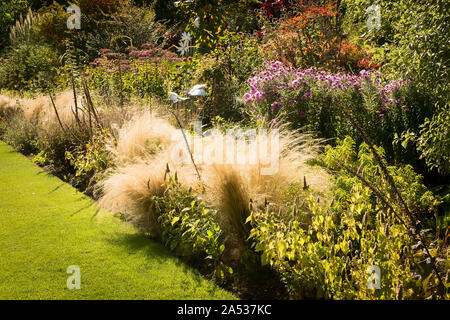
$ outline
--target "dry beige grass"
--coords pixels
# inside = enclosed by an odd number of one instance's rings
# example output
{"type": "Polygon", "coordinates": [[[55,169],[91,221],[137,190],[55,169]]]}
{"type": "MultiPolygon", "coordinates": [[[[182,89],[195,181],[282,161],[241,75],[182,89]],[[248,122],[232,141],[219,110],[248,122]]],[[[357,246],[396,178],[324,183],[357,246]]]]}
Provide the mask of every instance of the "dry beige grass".
{"type": "Polygon", "coordinates": [[[206,178],[207,192],[206,197],[209,203],[218,210],[218,220],[228,237],[227,242],[232,244],[230,249],[236,253],[229,252],[227,256],[232,256],[235,261],[239,260],[239,255],[245,247],[245,240],[249,235],[249,231],[245,221],[250,212],[249,206],[251,201],[253,207],[263,209],[266,201],[277,207],[283,206],[282,200],[288,187],[294,183],[302,183],[305,176],[311,189],[319,191],[326,191],[330,186],[329,175],[323,170],[308,166],[307,161],[316,157],[319,146],[319,141],[313,139],[310,135],[302,134],[286,130],[281,130],[279,138],[279,166],[277,171],[270,175],[262,175],[261,169],[265,167],[266,159],[258,158],[256,164],[236,165],[215,165],[206,167],[207,174],[206,178]]]}
{"type": "MultiPolygon", "coordinates": [[[[184,163],[174,162],[173,152],[178,153],[180,148],[186,150],[185,142],[179,132],[165,120],[144,112],[139,114],[121,128],[118,133],[117,144],[110,146],[119,165],[115,173],[108,176],[99,186],[103,195],[99,203],[113,212],[121,212],[129,219],[146,228],[155,230],[157,227],[155,214],[150,207],[150,196],[161,195],[164,189],[164,175],[167,163],[172,172],[177,171],[180,180],[187,187],[197,188],[199,184],[195,169],[189,158],[184,163]]],[[[279,167],[277,173],[270,175],[261,175],[261,169],[267,166],[266,159],[259,159],[253,164],[225,164],[197,162],[205,192],[201,195],[207,203],[218,210],[218,221],[230,236],[229,243],[233,241],[233,247],[239,248],[248,234],[244,222],[249,213],[250,200],[255,206],[263,205],[266,200],[275,203],[279,202],[289,185],[293,183],[302,183],[305,175],[311,189],[325,191],[330,185],[327,172],[307,165],[307,161],[315,157],[318,150],[319,143],[310,136],[282,129],[279,139],[279,167]]],[[[212,136],[203,138],[203,149],[210,150],[218,142],[212,136]]],[[[225,140],[225,149],[235,147],[235,142],[225,140]]],[[[188,134],[191,150],[195,150],[194,139],[188,134]]]]}
{"type": "MultiPolygon", "coordinates": [[[[55,96],[54,101],[60,119],[64,127],[70,127],[74,124],[76,120],[74,115],[75,105],[73,93],[72,91],[65,91],[55,96]]],[[[52,126],[59,126],[59,124],[50,99],[47,95],[34,100],[34,104],[31,104],[33,110],[40,110],[42,117],[42,126],[45,130],[49,130],[52,126]]],[[[86,115],[81,111],[79,111],[79,115],[80,119],[85,119],[86,115]]],[[[80,97],[77,97],[77,105],[81,107],[82,102],[80,97]]]]}
{"type": "Polygon", "coordinates": [[[140,112],[134,116],[132,120],[127,123],[119,130],[116,145],[111,146],[111,150],[115,157],[116,163],[120,164],[133,162],[143,158],[147,158],[162,152],[168,148],[173,142],[172,140],[175,135],[176,130],[167,120],[153,116],[150,112],[140,112]]]}
{"type": "MultiPolygon", "coordinates": [[[[24,98],[15,100],[5,96],[0,96],[0,111],[8,106],[20,109],[23,113],[25,119],[31,123],[39,125],[41,129],[47,132],[53,132],[61,128],[50,99],[48,95],[40,95],[33,99],[24,98]]],[[[55,104],[60,120],[65,128],[69,128],[74,126],[76,121],[74,113],[75,107],[73,92],[68,90],[55,95],[54,100],[55,104]]],[[[130,115],[134,109],[130,108],[107,107],[100,105],[97,108],[98,115],[103,125],[107,127],[116,126],[121,127],[125,121],[130,120],[130,115]]],[[[81,93],[77,95],[78,117],[83,123],[88,123],[87,113],[84,109],[84,104],[81,93]]]]}
{"type": "Polygon", "coordinates": [[[100,200],[101,205],[115,213],[119,212],[125,215],[126,218],[142,228],[152,230],[157,226],[156,221],[156,215],[151,205],[151,197],[154,195],[162,195],[164,191],[164,172],[163,168],[150,167],[144,163],[137,163],[118,168],[115,173],[101,183],[101,190],[104,195],[100,200]]]}
{"type": "MultiPolygon", "coordinates": [[[[23,112],[23,114],[26,120],[35,124],[41,124],[44,129],[48,129],[56,124],[57,126],[57,118],[50,100],[48,96],[41,95],[33,99],[24,98],[15,100],[5,96],[0,96],[0,110],[8,108],[20,108],[23,112]]],[[[73,91],[64,91],[56,96],[54,101],[60,117],[63,124],[69,126],[75,121],[72,110],[74,109],[73,91]]],[[[78,99],[78,105],[81,105],[81,99],[78,99]]]]}
{"type": "Polygon", "coordinates": [[[179,181],[187,186],[193,186],[197,189],[198,185],[196,178],[193,174],[193,169],[188,165],[180,165],[172,163],[168,158],[167,153],[163,152],[161,154],[145,159],[135,159],[135,163],[127,163],[117,167],[113,172],[97,185],[97,192],[102,193],[99,201],[100,205],[114,213],[120,213],[124,215],[126,219],[133,222],[141,228],[158,232],[159,231],[156,220],[157,216],[155,210],[151,206],[151,196],[162,196],[169,180],[164,178],[168,164],[172,174],[176,171],[179,181]]]}
{"type": "Polygon", "coordinates": [[[0,98],[0,115],[1,117],[5,117],[16,112],[17,111],[19,107],[17,101],[6,96],[1,95],[0,98]]]}

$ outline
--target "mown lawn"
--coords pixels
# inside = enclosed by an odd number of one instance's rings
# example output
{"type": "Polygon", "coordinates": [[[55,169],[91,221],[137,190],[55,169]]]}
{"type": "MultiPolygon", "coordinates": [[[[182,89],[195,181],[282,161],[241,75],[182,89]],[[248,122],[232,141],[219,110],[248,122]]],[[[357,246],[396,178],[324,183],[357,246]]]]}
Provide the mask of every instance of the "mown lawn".
{"type": "Polygon", "coordinates": [[[131,226],[97,209],[93,201],[57,178],[48,174],[4,143],[0,142],[0,299],[234,299],[233,295],[216,286],[173,256],[161,245],[148,239],[131,226]],[[69,275],[66,269],[71,265],[78,265],[81,271],[81,290],[69,290],[65,284],[69,275]]]}

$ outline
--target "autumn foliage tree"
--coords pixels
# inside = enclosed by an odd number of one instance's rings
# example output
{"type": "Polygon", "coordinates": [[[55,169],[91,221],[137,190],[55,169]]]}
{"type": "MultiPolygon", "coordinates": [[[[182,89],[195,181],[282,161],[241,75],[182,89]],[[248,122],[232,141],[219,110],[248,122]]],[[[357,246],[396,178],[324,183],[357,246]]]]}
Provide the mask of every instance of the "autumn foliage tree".
{"type": "Polygon", "coordinates": [[[339,24],[339,13],[337,9],[337,1],[329,2],[325,4],[316,5],[306,1],[299,1],[296,3],[282,6],[285,14],[280,21],[272,24],[272,28],[267,33],[268,40],[264,48],[264,54],[274,60],[278,60],[295,67],[317,66],[332,71],[351,70],[355,71],[366,68],[375,68],[379,66],[371,61],[369,53],[343,38],[339,24]]]}

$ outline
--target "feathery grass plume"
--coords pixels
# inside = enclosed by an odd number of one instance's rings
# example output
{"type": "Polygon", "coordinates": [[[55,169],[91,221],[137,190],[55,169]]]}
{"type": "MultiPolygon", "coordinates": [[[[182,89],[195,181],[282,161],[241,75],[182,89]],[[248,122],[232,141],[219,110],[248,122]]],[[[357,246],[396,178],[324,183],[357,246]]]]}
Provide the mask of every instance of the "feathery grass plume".
{"type": "Polygon", "coordinates": [[[40,96],[34,99],[21,99],[20,102],[20,106],[23,111],[25,119],[30,122],[37,124],[39,124],[42,119],[46,106],[48,103],[48,98],[46,97],[40,96]]]}
{"type": "Polygon", "coordinates": [[[115,157],[116,163],[124,164],[133,162],[137,160],[153,156],[167,148],[174,143],[173,139],[176,135],[176,129],[165,119],[156,117],[147,111],[138,113],[133,119],[124,125],[118,132],[117,143],[115,146],[111,146],[111,150],[115,157]]]}
{"type": "Polygon", "coordinates": [[[162,152],[159,156],[146,159],[134,159],[134,163],[126,163],[118,167],[102,181],[96,187],[96,192],[102,194],[99,201],[100,205],[114,213],[120,213],[129,221],[133,223],[141,229],[155,232],[159,234],[159,229],[157,221],[158,215],[157,209],[152,206],[151,196],[163,196],[169,181],[165,177],[166,169],[168,165],[170,170],[177,173],[178,178],[181,183],[186,186],[195,186],[196,184],[193,168],[178,165],[167,160],[168,156],[166,152],[162,152]]]}
{"type": "Polygon", "coordinates": [[[21,14],[15,25],[10,28],[10,37],[11,45],[15,46],[20,42],[25,42],[30,41],[33,25],[40,21],[40,15],[37,13],[33,13],[30,7],[25,18],[21,14]]]}
{"type": "MultiPolygon", "coordinates": [[[[201,183],[204,188],[201,197],[218,210],[217,219],[225,233],[226,243],[237,260],[243,251],[249,231],[244,223],[250,212],[250,200],[256,206],[264,207],[266,200],[281,207],[283,195],[292,183],[302,184],[305,176],[311,189],[325,191],[330,185],[328,174],[324,171],[307,165],[307,161],[315,157],[321,141],[313,139],[312,135],[282,129],[279,136],[279,169],[272,175],[261,175],[261,169],[268,166],[267,159],[260,158],[253,164],[232,162],[231,164],[224,164],[219,162],[199,161],[197,165],[202,175],[201,183]]],[[[180,180],[185,186],[198,190],[199,183],[194,166],[184,153],[185,161],[181,163],[174,162],[173,154],[181,149],[186,152],[186,145],[179,131],[166,120],[152,116],[147,111],[138,114],[118,131],[117,144],[110,147],[115,156],[118,167],[97,186],[102,194],[100,203],[113,212],[122,212],[126,218],[142,227],[157,230],[156,214],[150,206],[152,195],[161,195],[164,190],[165,182],[163,178],[168,163],[172,172],[177,172],[180,180]]],[[[221,146],[212,135],[202,138],[203,150],[213,150],[216,145],[221,146]]],[[[226,152],[236,147],[236,140],[225,138],[223,147],[226,152]]],[[[192,135],[186,134],[192,151],[197,148],[192,135]]]]}
{"type": "MultiPolygon", "coordinates": [[[[54,100],[60,119],[64,127],[70,127],[74,125],[76,120],[73,112],[75,105],[73,98],[73,93],[70,91],[64,91],[56,96],[54,100]]],[[[44,104],[44,117],[42,123],[43,128],[47,130],[51,127],[58,125],[57,116],[54,111],[48,96],[43,98],[48,102],[44,104]]],[[[81,114],[79,118],[86,118],[86,114],[81,114]]]]}
{"type": "Polygon", "coordinates": [[[99,186],[103,195],[100,200],[100,205],[115,213],[122,213],[126,219],[144,230],[158,231],[156,219],[157,219],[157,212],[152,206],[151,197],[163,195],[165,188],[164,174],[165,170],[164,166],[157,167],[141,162],[117,168],[114,174],[102,181],[99,186]]]}
{"type": "Polygon", "coordinates": [[[244,249],[249,233],[245,221],[250,213],[250,198],[253,205],[259,207],[263,212],[266,200],[276,207],[281,207],[283,197],[289,186],[295,183],[301,183],[306,175],[311,189],[318,191],[326,191],[331,185],[329,177],[325,170],[308,166],[307,161],[316,157],[321,141],[313,138],[311,134],[304,134],[283,129],[279,136],[279,168],[273,175],[262,175],[261,170],[265,165],[267,159],[257,158],[256,164],[248,164],[240,165],[236,164],[230,165],[215,164],[206,168],[202,167],[206,180],[207,190],[206,199],[218,210],[218,219],[222,229],[227,230],[227,234],[234,245],[244,249]]]}
{"type": "Polygon", "coordinates": [[[19,110],[19,107],[17,101],[10,98],[4,95],[0,96],[0,119],[6,120],[14,114],[19,110]]]}
{"type": "MultiPolygon", "coordinates": [[[[18,102],[20,108],[23,112],[24,116],[27,121],[42,125],[43,129],[49,129],[57,123],[57,119],[49,98],[48,96],[40,95],[33,99],[27,98],[19,99],[18,102]]],[[[56,96],[55,103],[59,115],[63,124],[69,126],[75,121],[72,110],[74,105],[73,97],[70,91],[64,91],[56,96]]]]}

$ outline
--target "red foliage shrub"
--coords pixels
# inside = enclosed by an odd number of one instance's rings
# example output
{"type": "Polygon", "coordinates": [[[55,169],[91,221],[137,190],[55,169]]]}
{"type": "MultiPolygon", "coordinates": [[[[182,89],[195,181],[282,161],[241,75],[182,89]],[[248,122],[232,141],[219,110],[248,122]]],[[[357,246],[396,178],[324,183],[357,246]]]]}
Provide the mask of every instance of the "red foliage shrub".
{"type": "Polygon", "coordinates": [[[174,53],[164,49],[155,47],[153,44],[143,44],[140,49],[133,47],[128,47],[125,49],[126,53],[113,52],[109,49],[103,49],[99,50],[99,58],[95,59],[91,64],[94,68],[100,67],[108,69],[113,72],[120,66],[120,70],[128,70],[133,66],[133,62],[157,64],[161,63],[162,61],[177,62],[182,60],[174,53]]]}
{"type": "Polygon", "coordinates": [[[273,60],[279,60],[286,64],[296,67],[304,67],[315,66],[335,72],[346,70],[358,71],[362,69],[373,69],[381,66],[371,62],[371,58],[369,53],[344,39],[336,27],[335,17],[338,13],[337,8],[337,0],[323,5],[312,5],[305,1],[300,1],[291,5],[291,13],[289,17],[280,21],[275,28],[269,35],[267,43],[264,46],[264,54],[273,60]]]}
{"type": "Polygon", "coordinates": [[[103,13],[107,14],[116,13],[121,6],[121,1],[115,0],[78,0],[78,4],[82,13],[89,16],[93,17],[97,17],[102,15],[103,13]]]}

